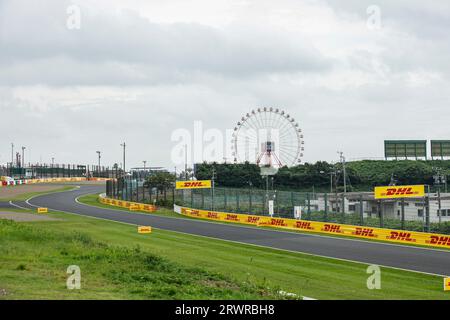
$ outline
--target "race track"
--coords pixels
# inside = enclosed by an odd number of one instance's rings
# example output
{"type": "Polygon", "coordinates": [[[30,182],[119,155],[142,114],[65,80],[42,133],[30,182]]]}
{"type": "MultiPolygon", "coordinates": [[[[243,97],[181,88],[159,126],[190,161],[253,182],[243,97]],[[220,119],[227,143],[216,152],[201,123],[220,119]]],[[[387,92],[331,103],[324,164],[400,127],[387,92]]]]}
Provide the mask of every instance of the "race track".
{"type": "Polygon", "coordinates": [[[37,197],[29,201],[30,205],[47,207],[54,210],[69,212],[81,215],[123,222],[138,225],[149,225],[158,229],[180,232],[261,246],[329,257],[410,270],[440,275],[450,275],[450,251],[439,250],[395,245],[358,240],[354,239],[329,237],[317,235],[294,233],[261,229],[230,224],[221,224],[210,222],[139,214],[129,212],[125,213],[114,209],[107,209],[89,206],[77,203],[75,199],[81,195],[104,192],[104,186],[89,186],[85,185],[74,191],[51,194],[37,197]]]}

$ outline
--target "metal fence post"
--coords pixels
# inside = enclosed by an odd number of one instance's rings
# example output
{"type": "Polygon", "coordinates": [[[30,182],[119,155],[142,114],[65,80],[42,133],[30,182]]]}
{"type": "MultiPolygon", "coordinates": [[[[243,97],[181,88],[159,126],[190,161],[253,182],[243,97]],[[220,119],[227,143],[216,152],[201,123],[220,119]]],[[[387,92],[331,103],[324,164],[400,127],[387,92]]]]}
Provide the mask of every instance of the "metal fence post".
{"type": "Polygon", "coordinates": [[[379,211],[380,227],[383,228],[384,228],[384,214],[382,205],[382,201],[380,199],[379,204],[379,211]]]}
{"type": "Polygon", "coordinates": [[[401,200],[401,229],[404,230],[405,230],[405,200],[403,197],[401,200]]]}
{"type": "Polygon", "coordinates": [[[363,196],[361,193],[359,201],[360,211],[360,225],[364,225],[364,213],[363,200],[363,196]]]}
{"type": "Polygon", "coordinates": [[[429,193],[427,197],[426,195],[426,202],[425,219],[425,223],[426,231],[429,232],[430,232],[430,200],[429,193]]]}
{"type": "Polygon", "coordinates": [[[226,212],[227,204],[227,193],[226,191],[227,189],[222,190],[224,191],[224,208],[226,212]]]}
{"type": "Polygon", "coordinates": [[[249,193],[249,214],[253,213],[252,212],[252,192],[250,188],[249,193]]]}
{"type": "Polygon", "coordinates": [[[240,212],[240,202],[239,193],[236,189],[236,198],[237,212],[240,212]]]}
{"type": "Polygon", "coordinates": [[[311,202],[310,193],[307,193],[307,214],[308,220],[311,220],[311,202]]]}

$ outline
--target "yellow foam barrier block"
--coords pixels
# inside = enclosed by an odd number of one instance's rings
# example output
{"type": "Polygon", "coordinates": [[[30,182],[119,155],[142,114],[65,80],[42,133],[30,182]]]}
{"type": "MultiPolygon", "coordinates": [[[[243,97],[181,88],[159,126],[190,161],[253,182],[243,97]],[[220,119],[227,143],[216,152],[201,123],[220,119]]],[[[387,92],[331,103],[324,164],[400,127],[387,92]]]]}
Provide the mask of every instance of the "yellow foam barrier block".
{"type": "Polygon", "coordinates": [[[40,215],[41,214],[48,213],[48,208],[38,208],[37,211],[40,215]]]}
{"type": "Polygon", "coordinates": [[[450,278],[444,278],[444,291],[450,291],[450,278]]]}
{"type": "Polygon", "coordinates": [[[139,226],[138,229],[138,233],[143,234],[148,234],[152,232],[152,228],[149,226],[139,226]]]}

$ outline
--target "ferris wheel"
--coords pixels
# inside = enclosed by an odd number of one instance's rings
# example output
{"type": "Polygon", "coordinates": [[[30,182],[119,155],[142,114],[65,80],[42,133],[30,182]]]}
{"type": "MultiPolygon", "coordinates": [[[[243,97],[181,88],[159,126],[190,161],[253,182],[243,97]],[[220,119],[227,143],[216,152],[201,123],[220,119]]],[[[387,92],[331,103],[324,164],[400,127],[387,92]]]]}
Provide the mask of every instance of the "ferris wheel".
{"type": "Polygon", "coordinates": [[[255,109],[241,117],[234,130],[233,135],[233,155],[236,163],[243,162],[255,163],[263,167],[270,167],[279,168],[283,166],[292,166],[300,163],[303,156],[304,144],[302,131],[295,119],[285,112],[277,108],[267,107],[255,109]]]}

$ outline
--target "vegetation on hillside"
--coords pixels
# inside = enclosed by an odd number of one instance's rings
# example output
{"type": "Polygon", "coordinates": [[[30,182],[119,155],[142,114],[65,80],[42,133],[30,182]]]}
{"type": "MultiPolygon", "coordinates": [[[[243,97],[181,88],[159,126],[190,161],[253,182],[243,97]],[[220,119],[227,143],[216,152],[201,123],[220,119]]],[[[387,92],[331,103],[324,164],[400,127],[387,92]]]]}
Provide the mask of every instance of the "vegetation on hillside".
{"type": "MultiPolygon", "coordinates": [[[[398,185],[407,184],[433,184],[433,176],[439,167],[443,173],[450,174],[450,161],[383,161],[366,160],[346,163],[347,183],[349,191],[370,191],[374,186],[387,185],[394,179],[398,185]]],[[[312,189],[325,191],[330,190],[331,178],[336,173],[338,189],[342,188],[343,182],[343,175],[342,164],[334,164],[321,161],[312,164],[307,163],[289,168],[285,167],[280,169],[278,174],[274,176],[273,184],[275,189],[282,189],[304,191],[312,189]]],[[[196,179],[210,179],[214,168],[216,172],[216,186],[240,188],[252,186],[259,188],[265,188],[265,180],[261,178],[259,169],[257,165],[248,163],[242,164],[201,163],[196,165],[196,179]]]]}

